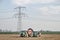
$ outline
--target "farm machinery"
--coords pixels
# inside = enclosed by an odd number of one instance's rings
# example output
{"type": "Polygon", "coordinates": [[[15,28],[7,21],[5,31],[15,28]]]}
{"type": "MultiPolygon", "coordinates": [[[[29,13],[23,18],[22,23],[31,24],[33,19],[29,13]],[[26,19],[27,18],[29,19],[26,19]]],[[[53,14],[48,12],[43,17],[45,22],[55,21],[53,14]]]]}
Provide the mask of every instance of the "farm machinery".
{"type": "Polygon", "coordinates": [[[40,31],[32,31],[34,30],[30,28],[26,31],[20,31],[20,37],[40,37],[41,35],[40,31]]]}

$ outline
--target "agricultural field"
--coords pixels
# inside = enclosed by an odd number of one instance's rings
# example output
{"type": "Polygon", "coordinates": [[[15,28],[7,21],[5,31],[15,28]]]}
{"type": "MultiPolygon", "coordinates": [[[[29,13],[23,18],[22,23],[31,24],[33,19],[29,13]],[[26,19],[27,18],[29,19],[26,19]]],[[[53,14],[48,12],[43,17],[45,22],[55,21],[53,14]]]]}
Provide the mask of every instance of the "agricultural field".
{"type": "Polygon", "coordinates": [[[0,34],[0,40],[60,40],[60,34],[42,34],[41,37],[22,37],[24,38],[18,36],[20,35],[17,34],[0,34]]]}

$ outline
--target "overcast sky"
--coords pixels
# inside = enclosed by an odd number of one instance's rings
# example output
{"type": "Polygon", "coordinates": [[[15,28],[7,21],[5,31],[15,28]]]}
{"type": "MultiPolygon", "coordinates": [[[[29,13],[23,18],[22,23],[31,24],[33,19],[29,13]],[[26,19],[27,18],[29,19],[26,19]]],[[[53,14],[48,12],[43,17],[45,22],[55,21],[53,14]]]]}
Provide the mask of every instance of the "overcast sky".
{"type": "Polygon", "coordinates": [[[31,28],[35,30],[47,30],[56,31],[60,31],[60,0],[4,0],[0,1],[0,29],[6,30],[10,30],[14,31],[18,30],[16,29],[20,27],[17,27],[17,18],[15,16],[17,15],[14,15],[18,13],[18,10],[14,9],[15,8],[19,6],[22,6],[27,7],[23,10],[22,8],[22,12],[25,13],[25,16],[23,16],[22,21],[22,25],[21,29],[24,30],[29,29],[27,28],[31,28]]]}

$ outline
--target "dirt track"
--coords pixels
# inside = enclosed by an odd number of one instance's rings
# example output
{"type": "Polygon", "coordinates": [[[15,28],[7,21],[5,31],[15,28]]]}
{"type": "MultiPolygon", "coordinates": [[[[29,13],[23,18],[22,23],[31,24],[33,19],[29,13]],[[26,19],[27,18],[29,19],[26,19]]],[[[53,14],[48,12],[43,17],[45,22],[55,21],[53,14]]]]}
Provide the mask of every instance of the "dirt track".
{"type": "Polygon", "coordinates": [[[20,35],[16,34],[0,34],[0,40],[60,40],[60,34],[48,34],[42,35],[41,37],[37,37],[29,38],[31,37],[27,38],[28,37],[22,38],[18,36],[20,35]]]}

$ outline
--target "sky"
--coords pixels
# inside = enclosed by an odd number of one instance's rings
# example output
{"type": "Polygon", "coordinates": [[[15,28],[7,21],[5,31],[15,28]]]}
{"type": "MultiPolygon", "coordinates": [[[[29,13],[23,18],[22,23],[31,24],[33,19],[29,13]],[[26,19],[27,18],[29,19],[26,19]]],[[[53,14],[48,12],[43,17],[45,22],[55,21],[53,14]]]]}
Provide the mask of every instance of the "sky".
{"type": "Polygon", "coordinates": [[[43,30],[56,31],[60,31],[60,0],[0,0],[0,29],[5,30],[17,31],[18,28],[20,28],[22,30],[27,30],[28,28],[32,28],[34,30],[43,30]],[[26,14],[21,16],[23,16],[22,19],[22,26],[20,27],[18,27],[18,19],[16,16],[18,16],[15,14],[18,14],[18,10],[14,8],[18,7],[19,6],[27,7],[24,9],[22,9],[22,13],[26,14]]]}

